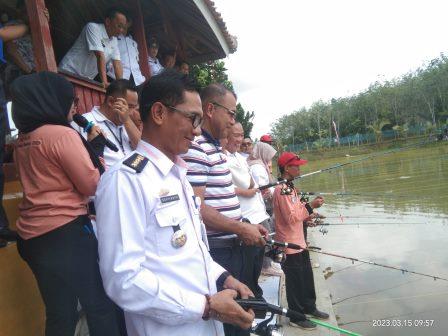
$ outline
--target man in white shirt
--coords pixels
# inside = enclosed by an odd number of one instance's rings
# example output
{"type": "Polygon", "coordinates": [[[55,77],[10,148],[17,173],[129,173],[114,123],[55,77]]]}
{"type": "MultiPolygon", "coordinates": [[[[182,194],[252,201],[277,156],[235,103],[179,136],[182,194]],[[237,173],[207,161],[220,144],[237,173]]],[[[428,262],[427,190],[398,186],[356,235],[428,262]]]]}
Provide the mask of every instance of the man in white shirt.
{"type": "Polygon", "coordinates": [[[136,151],[115,165],[103,175],[97,190],[95,203],[97,211],[99,262],[105,291],[125,312],[128,336],[155,335],[186,336],[224,336],[222,322],[236,324],[244,328],[249,328],[254,318],[253,311],[245,312],[234,300],[238,292],[243,298],[253,294],[246,286],[234,278],[222,267],[213,261],[208,251],[205,229],[199,213],[200,203],[186,177],[187,166],[178,155],[187,151],[193,138],[199,134],[202,117],[201,101],[194,83],[186,76],[169,69],[159,76],[153,77],[144,85],[141,98],[141,115],[144,126],[141,140],[136,151]],[[218,292],[218,288],[226,288],[218,292]]]}
{"type": "MultiPolygon", "coordinates": [[[[92,111],[82,115],[88,120],[92,122],[100,128],[105,137],[113,143],[118,149],[117,153],[107,147],[104,148],[104,158],[107,169],[133,151],[140,140],[141,134],[131,117],[139,109],[137,92],[135,87],[131,85],[129,81],[124,79],[120,79],[112,82],[106,91],[105,98],[101,106],[95,106],[92,111]]],[[[86,139],[88,134],[82,129],[77,126],[74,126],[86,139]]]]}
{"type": "Polygon", "coordinates": [[[154,76],[158,74],[164,70],[164,68],[160,62],[157,57],[158,53],[159,47],[158,41],[154,38],[152,38],[149,43],[148,46],[148,52],[149,56],[148,57],[148,61],[151,72],[151,76],[154,76]]]}
{"type": "MultiPolygon", "coordinates": [[[[262,224],[265,228],[269,228],[269,216],[266,211],[262,196],[258,189],[258,185],[254,181],[250,173],[250,169],[246,160],[238,151],[245,135],[241,123],[238,122],[233,125],[228,134],[226,147],[227,153],[227,159],[235,188],[235,192],[240,203],[242,216],[253,224],[262,224]]],[[[261,298],[263,293],[262,289],[258,284],[258,279],[260,275],[263,263],[264,247],[250,246],[244,246],[243,251],[246,261],[244,269],[243,282],[247,284],[257,297],[261,298]]]]}
{"type": "Polygon", "coordinates": [[[127,19],[126,15],[117,9],[113,8],[107,12],[104,24],[99,24],[91,22],[84,27],[78,38],[59,64],[59,68],[61,69],[92,80],[99,74],[102,85],[106,88],[109,84],[107,79],[106,68],[106,64],[110,61],[112,61],[115,74],[117,79],[122,78],[122,68],[120,58],[120,53],[118,48],[116,36],[122,35],[127,26],[127,19]]]}
{"type": "MultiPolygon", "coordinates": [[[[127,34],[129,29],[132,25],[132,21],[130,19],[126,28],[122,35],[118,36],[117,40],[123,72],[122,78],[129,80],[136,86],[138,86],[144,83],[146,79],[142,74],[140,69],[139,60],[139,54],[137,41],[133,40],[132,36],[127,34]]],[[[112,78],[116,78],[114,69],[112,61],[107,64],[107,75],[112,78]]]]}
{"type": "Polygon", "coordinates": [[[239,152],[246,160],[252,152],[253,148],[253,144],[251,138],[244,138],[240,146],[239,152]]]}

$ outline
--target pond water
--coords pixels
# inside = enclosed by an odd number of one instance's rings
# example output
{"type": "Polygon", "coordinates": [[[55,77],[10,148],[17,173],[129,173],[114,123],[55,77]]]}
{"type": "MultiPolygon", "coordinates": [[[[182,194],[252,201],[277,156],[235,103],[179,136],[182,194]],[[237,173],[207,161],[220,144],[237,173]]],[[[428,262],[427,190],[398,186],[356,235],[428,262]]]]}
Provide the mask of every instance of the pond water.
{"type": "MultiPolygon", "coordinates": [[[[439,144],[409,150],[378,157],[326,173],[314,175],[299,181],[298,186],[302,191],[317,192],[345,192],[344,196],[325,196],[326,203],[319,213],[326,215],[328,233],[322,234],[318,228],[314,228],[315,244],[326,251],[442,277],[448,279],[448,144],[439,144]]],[[[334,257],[319,254],[320,268],[324,273],[331,293],[334,309],[341,327],[366,335],[448,335],[448,282],[420,276],[334,257]]],[[[312,162],[302,168],[302,174],[359,158],[361,156],[312,162]]]]}

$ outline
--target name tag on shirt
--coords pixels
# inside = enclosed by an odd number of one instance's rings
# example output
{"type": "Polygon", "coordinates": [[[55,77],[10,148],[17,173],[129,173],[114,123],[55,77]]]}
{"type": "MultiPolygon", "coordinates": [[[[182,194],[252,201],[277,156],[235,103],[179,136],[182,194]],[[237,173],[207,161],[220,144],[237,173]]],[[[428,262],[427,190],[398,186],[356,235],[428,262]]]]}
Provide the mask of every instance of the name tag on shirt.
{"type": "Polygon", "coordinates": [[[174,194],[176,195],[172,195],[164,196],[160,197],[160,200],[162,204],[170,203],[172,202],[179,201],[179,199],[180,199],[178,194],[174,194]]]}

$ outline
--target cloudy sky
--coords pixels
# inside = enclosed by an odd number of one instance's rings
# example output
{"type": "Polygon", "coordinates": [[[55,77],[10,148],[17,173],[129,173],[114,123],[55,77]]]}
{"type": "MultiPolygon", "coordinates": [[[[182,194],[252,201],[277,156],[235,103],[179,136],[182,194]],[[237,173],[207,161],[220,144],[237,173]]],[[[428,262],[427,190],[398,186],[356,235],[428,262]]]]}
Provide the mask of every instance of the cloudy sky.
{"type": "Polygon", "coordinates": [[[367,88],[373,82],[393,78],[422,66],[425,62],[437,57],[448,48],[447,2],[432,0],[338,0],[279,0],[275,1],[259,0],[214,0],[218,11],[222,13],[230,33],[238,37],[238,50],[225,60],[230,78],[234,84],[240,100],[246,110],[253,110],[256,114],[253,138],[270,131],[270,124],[280,117],[320,99],[324,100],[355,94],[367,88]]]}

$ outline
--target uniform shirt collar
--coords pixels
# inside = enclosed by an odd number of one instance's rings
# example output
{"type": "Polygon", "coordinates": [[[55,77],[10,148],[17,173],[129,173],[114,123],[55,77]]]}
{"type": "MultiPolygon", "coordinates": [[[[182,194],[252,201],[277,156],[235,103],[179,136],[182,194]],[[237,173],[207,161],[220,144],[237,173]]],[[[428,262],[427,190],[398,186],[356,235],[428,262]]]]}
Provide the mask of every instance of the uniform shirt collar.
{"type": "Polygon", "coordinates": [[[168,175],[174,167],[178,170],[180,176],[186,176],[187,170],[187,163],[178,156],[176,156],[176,162],[174,163],[163,153],[158,149],[149,143],[141,139],[137,147],[137,151],[141,153],[151,161],[154,165],[162,174],[164,176],[168,175]]]}
{"type": "Polygon", "coordinates": [[[122,127],[122,125],[118,125],[118,126],[106,117],[101,111],[99,106],[94,106],[94,107],[91,112],[93,117],[97,123],[104,122],[108,122],[109,124],[115,126],[113,127],[118,129],[118,128],[122,127]]]}
{"type": "Polygon", "coordinates": [[[218,139],[213,138],[213,136],[204,129],[202,127],[202,134],[206,140],[207,142],[211,143],[215,146],[219,148],[221,148],[221,147],[220,143],[218,139]]]}
{"type": "Polygon", "coordinates": [[[100,111],[100,107],[98,106],[94,106],[91,112],[92,112],[92,115],[96,121],[97,122],[103,122],[107,120],[107,121],[111,121],[100,111]]]}

